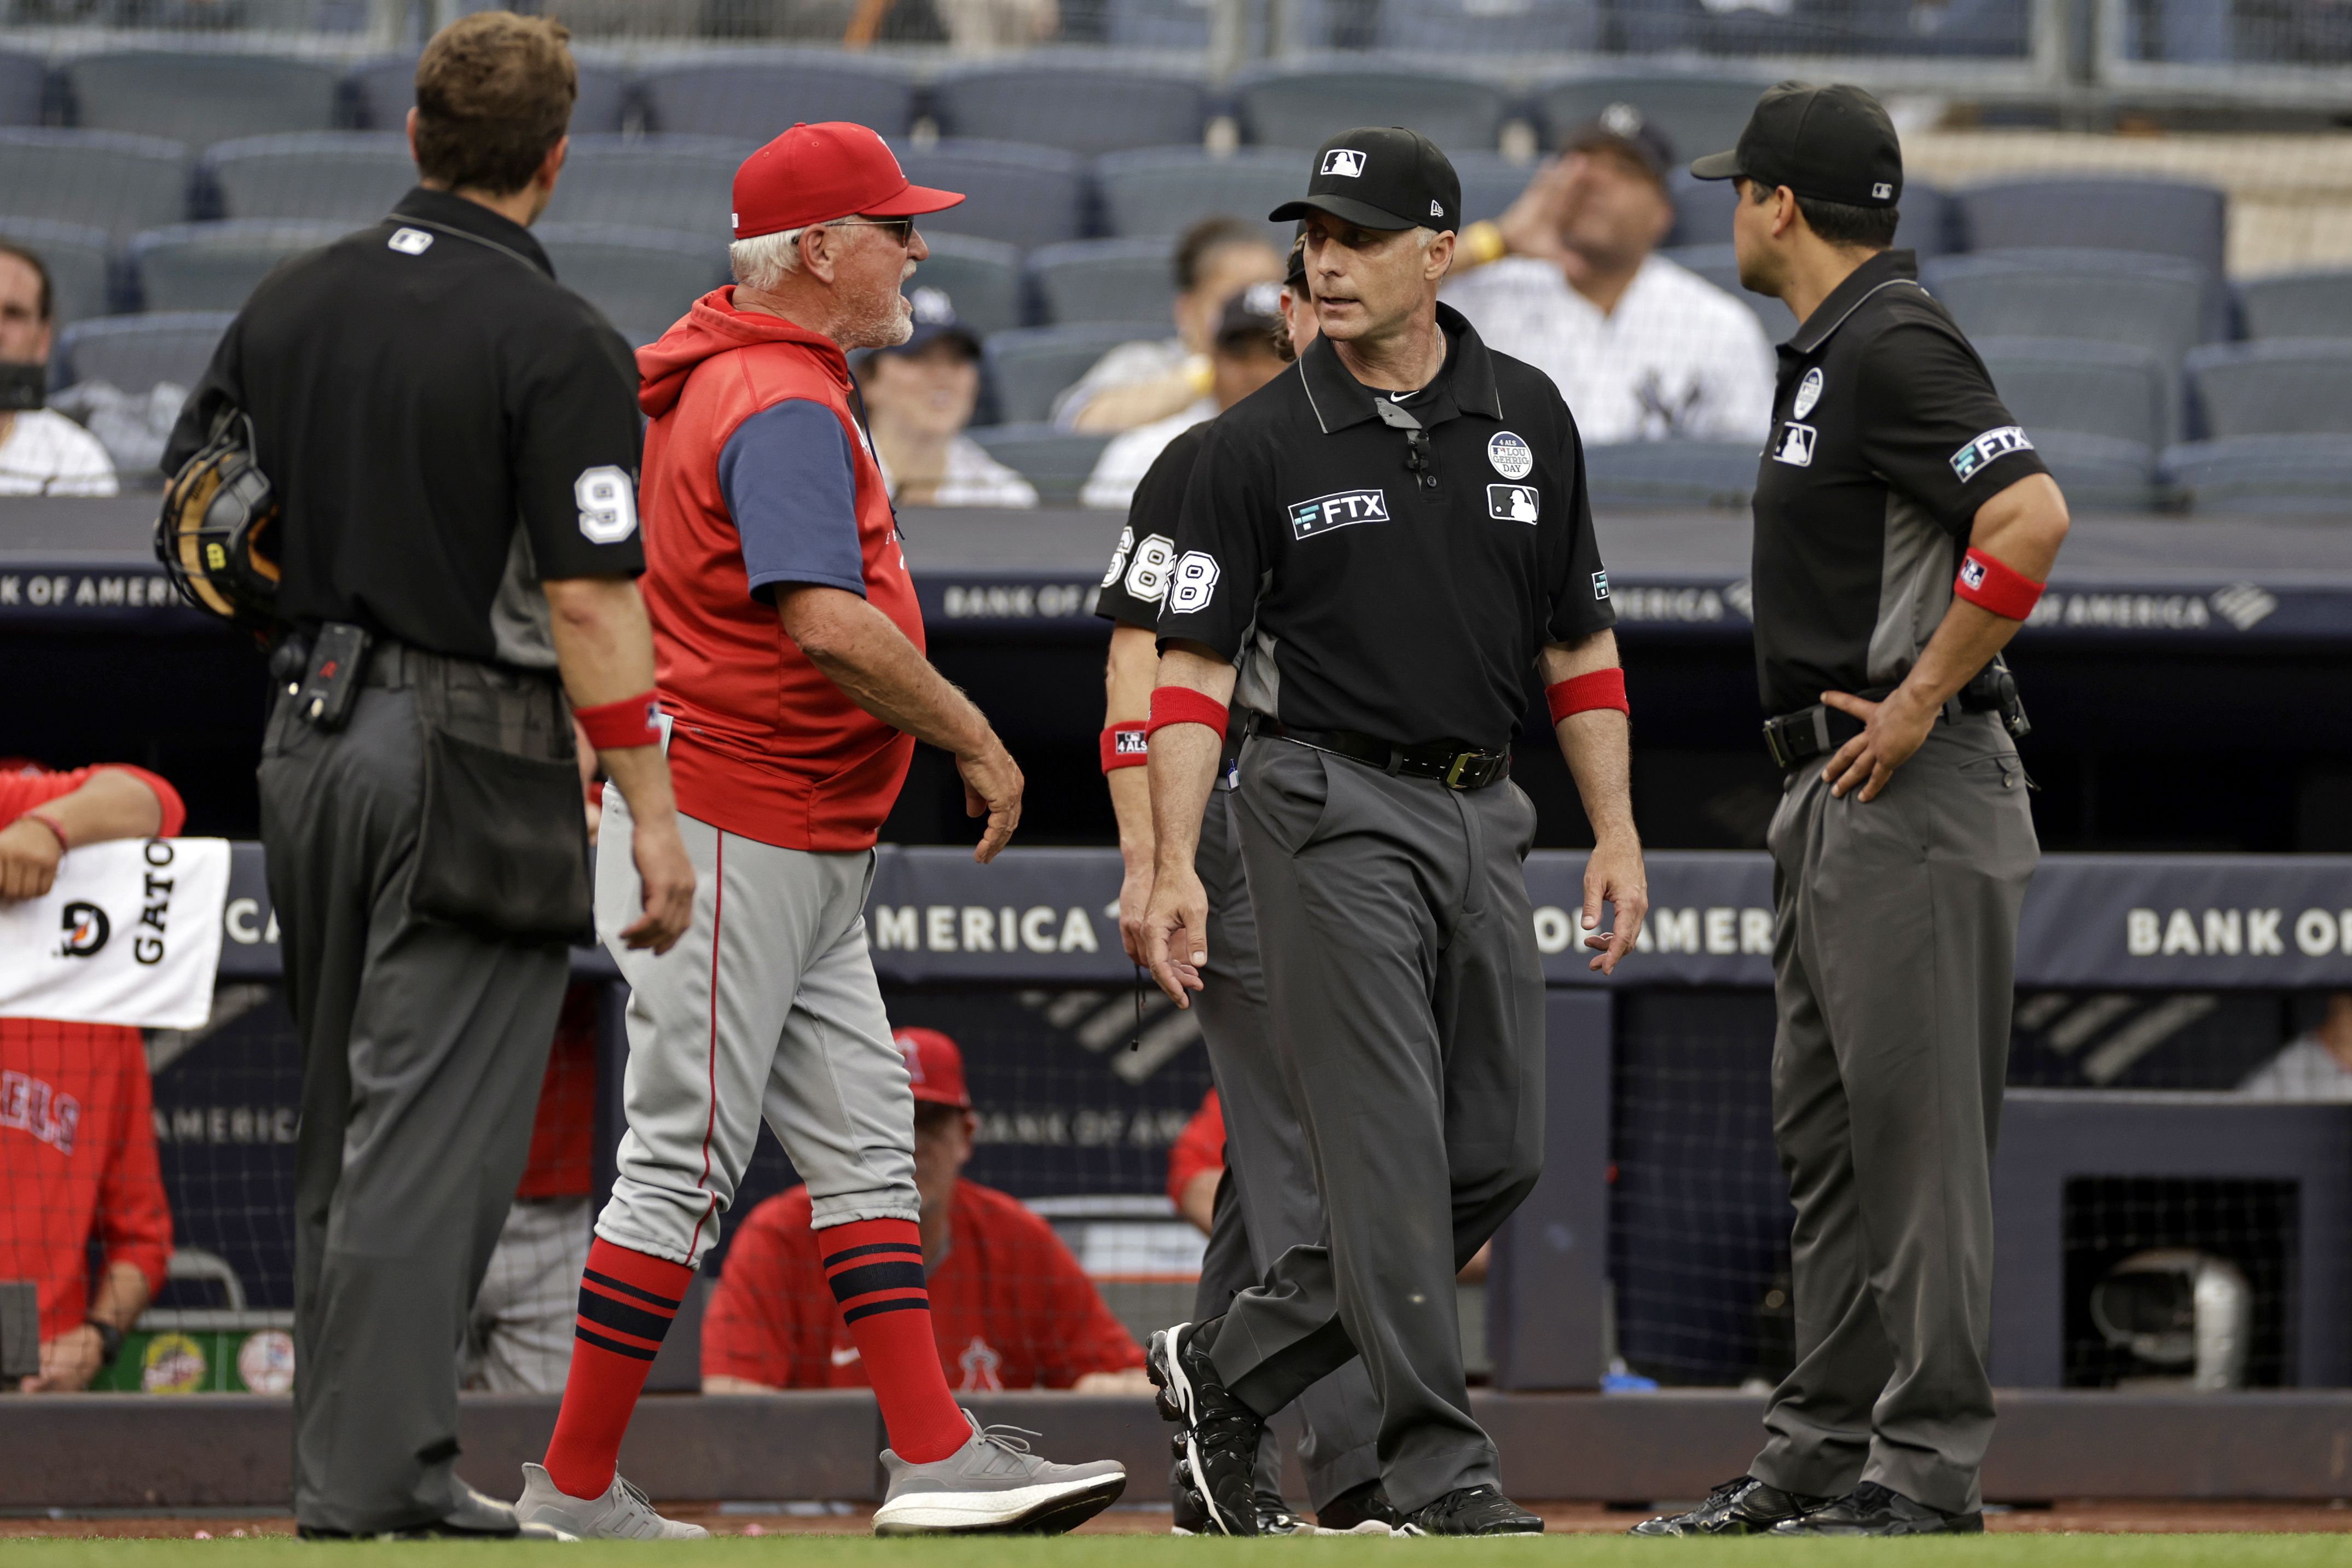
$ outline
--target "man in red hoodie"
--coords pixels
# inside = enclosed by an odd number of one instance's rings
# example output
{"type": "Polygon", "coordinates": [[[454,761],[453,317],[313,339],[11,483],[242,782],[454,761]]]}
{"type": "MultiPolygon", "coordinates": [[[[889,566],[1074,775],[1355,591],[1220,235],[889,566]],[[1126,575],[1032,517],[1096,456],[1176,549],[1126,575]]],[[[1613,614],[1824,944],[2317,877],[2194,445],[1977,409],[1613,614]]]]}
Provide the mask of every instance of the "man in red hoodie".
{"type": "Polygon", "coordinates": [[[911,185],[879,137],[863,126],[796,125],[744,162],[734,182],[733,287],[712,292],[639,358],[641,406],[651,418],[643,487],[647,596],[680,829],[699,877],[690,935],[659,957],[612,940],[636,894],[628,803],[607,794],[598,870],[597,920],[631,987],[625,1138],[582,1284],[574,1354],[545,1466],[528,1465],[519,1517],[583,1537],[656,1539],[704,1533],[662,1519],[615,1472],[618,1447],[648,1368],[740,1184],[763,1115],[806,1183],[827,1282],[874,1386],[890,1440],[877,1533],[1070,1529],[1110,1503],[1126,1480],[1117,1463],[1056,1466],[982,1428],[955,1404],[937,1354],[922,1263],[911,1089],[868,956],[863,913],[878,835],[919,738],[954,755],[972,816],[988,818],[975,858],[991,861],[1018,823],[1023,776],[981,713],[926,661],[921,620],[882,476],[858,417],[845,352],[905,342],[912,319],[899,287],[929,253],[913,220],[963,198],[911,185]]]}

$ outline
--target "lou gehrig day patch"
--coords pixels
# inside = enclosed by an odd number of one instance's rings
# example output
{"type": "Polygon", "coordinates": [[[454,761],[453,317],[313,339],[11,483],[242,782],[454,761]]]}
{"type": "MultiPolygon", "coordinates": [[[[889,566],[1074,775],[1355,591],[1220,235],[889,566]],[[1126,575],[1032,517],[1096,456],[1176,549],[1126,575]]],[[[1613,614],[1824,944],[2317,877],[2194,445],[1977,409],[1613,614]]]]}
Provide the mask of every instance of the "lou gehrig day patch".
{"type": "Polygon", "coordinates": [[[1948,462],[1957,477],[1964,484],[1971,480],[1981,468],[2000,457],[2018,452],[2034,450],[2033,443],[2021,427],[2011,425],[1984,432],[1952,455],[1948,462]]]}
{"type": "Polygon", "coordinates": [[[1490,437],[1487,451],[1490,463],[1496,473],[1506,479],[1514,480],[1523,479],[1532,471],[1534,461],[1531,447],[1517,434],[1505,430],[1490,437]]]}

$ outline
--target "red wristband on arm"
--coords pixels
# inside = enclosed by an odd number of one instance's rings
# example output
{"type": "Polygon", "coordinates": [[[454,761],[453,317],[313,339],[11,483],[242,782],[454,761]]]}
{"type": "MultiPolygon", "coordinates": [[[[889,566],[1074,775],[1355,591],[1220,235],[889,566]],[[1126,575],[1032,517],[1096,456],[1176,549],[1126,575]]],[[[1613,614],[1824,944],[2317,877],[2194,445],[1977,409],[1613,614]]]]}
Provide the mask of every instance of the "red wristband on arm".
{"type": "Polygon", "coordinates": [[[1194,723],[1209,727],[1223,741],[1230,717],[1227,707],[1203,693],[1180,686],[1160,686],[1152,690],[1147,736],[1171,725],[1194,723]]]}
{"type": "Polygon", "coordinates": [[[602,751],[659,744],[661,735],[655,719],[658,710],[656,692],[649,691],[625,700],[573,710],[593,748],[602,751]]]}
{"type": "Polygon", "coordinates": [[[1108,726],[1100,734],[1101,769],[1107,774],[1117,769],[1146,765],[1149,759],[1148,733],[1145,724],[1129,722],[1108,726]]]}
{"type": "Polygon", "coordinates": [[[1554,724],[1573,714],[1598,708],[1613,708],[1631,716],[1622,667],[1613,667],[1583,674],[1546,687],[1546,695],[1550,716],[1554,724]]]}
{"type": "Polygon", "coordinates": [[[2028,578],[1994,558],[1972,547],[1965,554],[1953,587],[1957,595],[1998,616],[2021,622],[2028,617],[2047,585],[2028,578]]]}

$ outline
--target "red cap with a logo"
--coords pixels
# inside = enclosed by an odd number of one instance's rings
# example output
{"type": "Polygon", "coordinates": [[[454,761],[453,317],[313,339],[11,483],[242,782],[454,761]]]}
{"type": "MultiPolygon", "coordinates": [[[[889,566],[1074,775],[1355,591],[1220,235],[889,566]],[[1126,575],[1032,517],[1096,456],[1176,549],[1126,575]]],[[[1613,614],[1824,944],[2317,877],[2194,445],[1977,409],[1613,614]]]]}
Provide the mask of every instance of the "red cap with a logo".
{"type": "Polygon", "coordinates": [[[751,155],[739,168],[733,183],[733,237],[741,240],[859,214],[881,217],[915,215],[949,208],[965,200],[961,193],[912,185],[882,138],[869,128],[850,122],[824,122],[816,124],[798,123],[751,155]]]}
{"type": "Polygon", "coordinates": [[[911,1083],[913,1096],[916,1102],[971,1108],[960,1049],[943,1032],[925,1028],[908,1028],[895,1031],[894,1041],[904,1055],[911,1083]]]}

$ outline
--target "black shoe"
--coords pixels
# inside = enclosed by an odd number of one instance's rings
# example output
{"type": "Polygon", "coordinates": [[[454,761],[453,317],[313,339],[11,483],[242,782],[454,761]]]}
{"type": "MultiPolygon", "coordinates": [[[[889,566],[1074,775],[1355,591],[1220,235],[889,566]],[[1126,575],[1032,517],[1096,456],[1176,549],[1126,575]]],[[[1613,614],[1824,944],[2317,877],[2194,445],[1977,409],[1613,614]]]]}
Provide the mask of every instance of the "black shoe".
{"type": "Polygon", "coordinates": [[[461,1479],[451,1479],[457,1504],[449,1515],[427,1524],[395,1531],[355,1532],[298,1525],[298,1538],[311,1540],[503,1540],[530,1539],[560,1541],[571,1538],[545,1525],[520,1525],[513,1505],[484,1495],[461,1479]]]}
{"type": "Polygon", "coordinates": [[[1392,1533],[1406,1523],[1404,1517],[1391,1504],[1381,1481],[1376,1479],[1346,1490],[1317,1511],[1318,1533],[1329,1535],[1392,1533]]]}
{"type": "Polygon", "coordinates": [[[1403,1534],[1431,1536],[1486,1536],[1542,1533],[1545,1528],[1543,1520],[1507,1500],[1495,1486],[1484,1485],[1452,1490],[1410,1515],[1401,1530],[1403,1534]]]}
{"type": "Polygon", "coordinates": [[[1212,1531],[1205,1505],[1191,1479],[1184,1436],[1180,1433],[1171,1438],[1172,1457],[1170,1477],[1171,1510],[1171,1533],[1183,1536],[1197,1535],[1212,1531]]]}
{"type": "Polygon", "coordinates": [[[1982,1512],[1948,1514],[1915,1501],[1878,1483],[1864,1481],[1853,1492],[1775,1526],[1771,1533],[1783,1536],[1901,1536],[1943,1533],[1968,1534],[1983,1532],[1982,1512]]]}
{"type": "Polygon", "coordinates": [[[1267,1536],[1317,1533],[1316,1527],[1289,1510],[1286,1500],[1277,1494],[1260,1492],[1255,1498],[1255,1513],[1258,1534],[1267,1536]]]}
{"type": "Polygon", "coordinates": [[[1743,1476],[1715,1487],[1701,1505],[1681,1514],[1654,1517],[1633,1527],[1627,1533],[1636,1536],[1668,1537],[1700,1535],[1741,1535],[1765,1532],[1830,1503],[1831,1498],[1787,1492],[1748,1476],[1743,1476]]]}
{"type": "Polygon", "coordinates": [[[1203,1504],[1208,1531],[1231,1536],[1257,1534],[1255,1470],[1264,1419],[1224,1389],[1208,1356],[1194,1348],[1195,1326],[1185,1322],[1152,1334],[1147,1363],[1149,1375],[1159,1391],[1156,1403],[1164,1419],[1181,1423],[1182,1458],[1192,1487],[1203,1504]]]}

